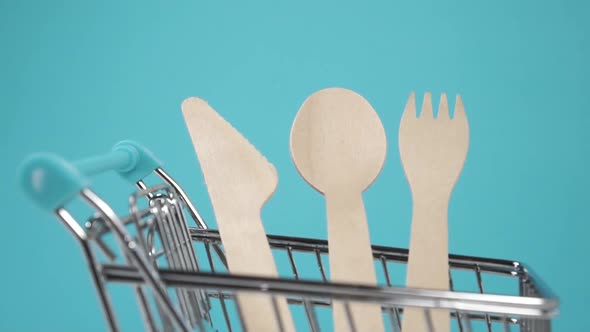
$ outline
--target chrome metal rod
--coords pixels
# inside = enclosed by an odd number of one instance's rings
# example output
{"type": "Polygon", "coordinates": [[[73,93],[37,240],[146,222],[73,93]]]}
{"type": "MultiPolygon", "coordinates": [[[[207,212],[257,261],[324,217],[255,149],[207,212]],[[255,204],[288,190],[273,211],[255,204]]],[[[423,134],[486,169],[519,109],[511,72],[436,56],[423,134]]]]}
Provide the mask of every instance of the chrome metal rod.
{"type": "Polygon", "coordinates": [[[75,236],[82,248],[88,267],[90,271],[92,280],[97,291],[102,308],[110,331],[115,332],[121,331],[116,320],[112,304],[109,297],[103,280],[103,276],[99,273],[98,264],[88,241],[88,237],[84,229],[80,226],[69,212],[63,208],[59,208],[55,212],[57,216],[75,236]]]}
{"type": "MultiPolygon", "coordinates": [[[[183,200],[193,219],[197,224],[199,228],[204,229],[208,229],[208,227],[204,220],[200,215],[190,199],[189,200],[188,196],[179,184],[166,172],[161,168],[157,168],[155,171],[156,174],[167,183],[178,193],[179,197],[183,200]]],[[[218,256],[221,261],[226,268],[228,267],[227,262],[225,255],[223,251],[218,244],[213,244],[214,249],[218,256]]]]}
{"type": "Polygon", "coordinates": [[[80,194],[82,198],[102,215],[120,243],[122,249],[127,253],[133,264],[137,266],[136,270],[143,281],[148,283],[153,290],[156,297],[181,330],[187,332],[192,331],[186,323],[184,319],[175,309],[165,289],[162,284],[157,272],[148,260],[147,255],[138,245],[126,229],[112,209],[90,189],[83,189],[80,194]]]}
{"type": "MultiPolygon", "coordinates": [[[[181,287],[207,289],[221,289],[231,291],[244,291],[261,292],[286,296],[303,296],[311,299],[320,298],[329,298],[333,300],[342,300],[354,302],[368,302],[401,307],[414,306],[412,307],[451,309],[474,312],[548,319],[556,315],[558,303],[557,299],[548,299],[525,297],[521,297],[435,290],[364,286],[340,283],[328,283],[317,281],[300,281],[281,279],[231,275],[213,275],[209,273],[199,272],[190,273],[178,271],[159,270],[162,280],[168,287],[181,287]]],[[[105,265],[103,271],[108,281],[135,283],[144,281],[136,268],[127,266],[105,265]]]]}
{"type": "MultiPolygon", "coordinates": [[[[478,266],[482,272],[497,274],[517,276],[524,274],[529,274],[530,272],[522,268],[522,263],[509,260],[495,259],[461,255],[449,254],[449,264],[451,268],[472,271],[478,266]]],[[[327,240],[322,240],[287,236],[273,235],[268,235],[269,245],[273,248],[284,248],[289,246],[295,251],[311,252],[317,250],[323,254],[328,254],[328,244],[327,240]]],[[[380,259],[381,256],[385,257],[388,261],[407,262],[408,258],[408,249],[396,248],[383,246],[373,245],[372,248],[374,259],[380,259]]],[[[221,243],[221,239],[217,230],[192,228],[189,228],[193,240],[201,241],[205,239],[214,243],[221,243]]],[[[550,295],[549,290],[546,294],[550,295]]]]}

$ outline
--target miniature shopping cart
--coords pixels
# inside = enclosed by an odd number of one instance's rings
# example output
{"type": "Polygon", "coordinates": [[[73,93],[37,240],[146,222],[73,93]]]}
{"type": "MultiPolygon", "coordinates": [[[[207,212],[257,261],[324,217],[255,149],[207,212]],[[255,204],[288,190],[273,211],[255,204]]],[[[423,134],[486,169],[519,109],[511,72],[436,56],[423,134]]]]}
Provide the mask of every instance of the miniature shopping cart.
{"type": "MultiPolygon", "coordinates": [[[[350,303],[361,302],[377,303],[382,307],[383,321],[388,331],[400,331],[404,308],[415,307],[422,308],[428,332],[435,332],[430,316],[433,310],[447,310],[452,319],[453,331],[551,331],[551,319],[557,315],[558,300],[524,264],[512,261],[454,255],[449,255],[450,291],[414,289],[393,286],[392,280],[405,280],[404,269],[408,259],[408,250],[379,246],[372,247],[380,287],[329,282],[327,267],[328,244],[323,240],[269,235],[268,240],[277,260],[280,278],[265,278],[228,274],[219,232],[209,229],[181,187],[162,169],[159,161],[145,147],[130,141],[124,141],[115,145],[112,151],[106,155],[71,163],[51,154],[35,155],[25,162],[22,171],[22,184],[28,194],[39,206],[54,213],[75,236],[82,248],[110,331],[121,331],[107,285],[114,283],[129,285],[134,291],[146,331],[245,331],[235,293],[254,292],[273,298],[274,313],[260,313],[267,316],[279,313],[274,297],[286,297],[298,331],[331,331],[331,302],[340,300],[350,314],[350,303]],[[90,188],[88,176],[113,169],[140,189],[128,198],[129,210],[123,215],[119,214],[90,188]],[[89,218],[78,218],[69,207],[75,200],[85,203],[93,212],[89,218]],[[149,178],[158,179],[158,184],[149,187],[146,183],[149,178]],[[471,280],[471,288],[462,286],[471,280]]],[[[351,314],[347,315],[350,331],[355,331],[355,322],[351,314]]],[[[283,330],[279,316],[276,332],[283,330]]]]}

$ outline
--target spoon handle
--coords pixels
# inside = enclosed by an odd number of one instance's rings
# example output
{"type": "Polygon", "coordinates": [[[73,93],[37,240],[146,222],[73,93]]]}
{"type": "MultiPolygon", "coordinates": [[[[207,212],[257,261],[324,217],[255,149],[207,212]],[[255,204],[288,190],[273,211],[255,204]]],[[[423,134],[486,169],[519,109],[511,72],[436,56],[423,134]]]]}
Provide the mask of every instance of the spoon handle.
{"type": "MultiPolygon", "coordinates": [[[[449,290],[448,257],[448,225],[447,216],[449,197],[445,195],[431,195],[426,192],[414,195],[413,211],[410,246],[407,276],[407,287],[449,290]]],[[[411,332],[428,331],[426,318],[423,310],[415,308],[405,308],[402,326],[402,332],[411,332]]],[[[450,318],[448,310],[431,310],[432,326],[436,327],[437,332],[450,332],[450,318]]]]}
{"type": "MultiPolygon", "coordinates": [[[[326,193],[326,203],[327,211],[330,273],[331,281],[356,283],[370,285],[376,285],[376,276],[364,206],[361,193],[349,194],[344,190],[333,194],[326,193]]],[[[354,324],[356,331],[384,331],[380,305],[353,303],[350,307],[354,324]]],[[[350,326],[343,303],[334,303],[334,331],[351,331],[350,326]]]]}

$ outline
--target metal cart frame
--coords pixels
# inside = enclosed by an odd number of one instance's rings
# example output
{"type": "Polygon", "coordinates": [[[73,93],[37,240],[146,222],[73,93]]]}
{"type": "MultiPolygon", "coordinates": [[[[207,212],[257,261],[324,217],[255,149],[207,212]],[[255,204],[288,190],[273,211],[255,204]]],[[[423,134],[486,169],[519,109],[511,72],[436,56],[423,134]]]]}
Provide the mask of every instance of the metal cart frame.
{"type": "MultiPolygon", "coordinates": [[[[269,235],[268,240],[272,250],[286,258],[288,270],[282,278],[265,278],[228,274],[218,231],[209,229],[183,190],[161,167],[161,163],[144,147],[132,141],[124,141],[117,144],[111,153],[71,164],[54,155],[36,155],[24,163],[22,174],[23,187],[38,205],[53,212],[73,234],[82,248],[110,331],[120,331],[115,311],[106,287],[108,283],[123,283],[133,286],[147,331],[212,331],[242,331],[239,308],[233,315],[227,307],[235,305],[235,292],[256,292],[273,297],[286,296],[291,307],[302,307],[304,311],[305,329],[313,332],[323,330],[317,315],[319,308],[329,309],[333,300],[343,301],[348,311],[350,302],[369,302],[381,305],[387,328],[392,331],[400,331],[404,307],[422,307],[429,332],[435,332],[430,319],[430,309],[447,309],[458,331],[525,331],[540,332],[551,331],[551,319],[558,314],[558,300],[534,273],[521,262],[449,254],[450,291],[444,291],[394,287],[391,280],[392,264],[406,265],[409,250],[373,245],[373,257],[383,276],[383,284],[377,287],[330,282],[324,261],[328,254],[327,241],[314,239],[269,235]],[[92,190],[86,176],[113,169],[140,189],[129,198],[129,215],[120,216],[92,190]],[[491,275],[514,280],[517,285],[516,294],[502,295],[487,292],[483,281],[491,275]],[[64,206],[78,197],[96,212],[81,224],[64,206]],[[472,275],[477,282],[476,292],[455,291],[455,271],[462,271],[472,275]],[[319,277],[312,280],[303,276],[301,265],[297,263],[299,255],[305,255],[314,261],[319,277]],[[148,187],[143,180],[150,174],[155,175],[162,184],[148,187]],[[220,302],[221,320],[212,319],[213,301],[220,302]],[[186,216],[196,224],[189,228],[186,216]]],[[[356,331],[355,322],[348,314],[349,330],[356,331]]],[[[281,320],[279,316],[277,331],[282,331],[281,320]]]]}

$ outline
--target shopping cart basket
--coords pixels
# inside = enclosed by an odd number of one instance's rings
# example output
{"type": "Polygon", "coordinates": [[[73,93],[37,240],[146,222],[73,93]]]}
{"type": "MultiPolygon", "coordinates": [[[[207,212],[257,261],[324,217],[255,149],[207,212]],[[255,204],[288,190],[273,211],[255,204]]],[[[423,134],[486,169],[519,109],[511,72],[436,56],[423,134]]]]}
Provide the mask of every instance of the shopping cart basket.
{"type": "MultiPolygon", "coordinates": [[[[241,316],[235,300],[235,292],[254,292],[273,298],[275,312],[262,314],[278,314],[275,297],[287,297],[298,331],[323,331],[331,329],[330,312],[332,300],[342,301],[350,314],[350,302],[368,302],[381,304],[384,322],[388,331],[399,331],[405,307],[422,307],[428,332],[436,332],[429,317],[432,309],[447,309],[452,318],[453,329],[457,331],[551,331],[551,319],[557,315],[559,301],[526,266],[519,262],[457,255],[449,255],[450,291],[393,287],[392,280],[404,280],[403,270],[408,258],[408,250],[373,245],[373,255],[380,281],[379,287],[329,282],[327,267],[328,244],[323,240],[269,235],[268,240],[279,266],[280,278],[266,278],[228,274],[219,232],[208,228],[183,190],[161,167],[160,163],[149,150],[131,141],[121,141],[108,154],[77,162],[70,163],[53,154],[34,155],[24,163],[21,177],[23,188],[40,207],[53,212],[75,236],[82,248],[110,331],[121,330],[106,286],[111,283],[127,284],[134,289],[146,331],[244,331],[241,316]],[[140,189],[129,197],[129,213],[121,217],[91,189],[87,176],[113,169],[140,189]],[[78,199],[90,206],[95,213],[89,218],[76,218],[65,206],[78,199]],[[473,279],[474,289],[465,290],[459,285],[469,278],[473,279]],[[145,178],[155,176],[161,183],[147,187],[145,178]],[[192,220],[192,228],[186,221],[192,220]]],[[[348,314],[349,329],[355,332],[355,322],[348,314]]],[[[282,331],[281,318],[277,317],[277,331],[282,331]]]]}

